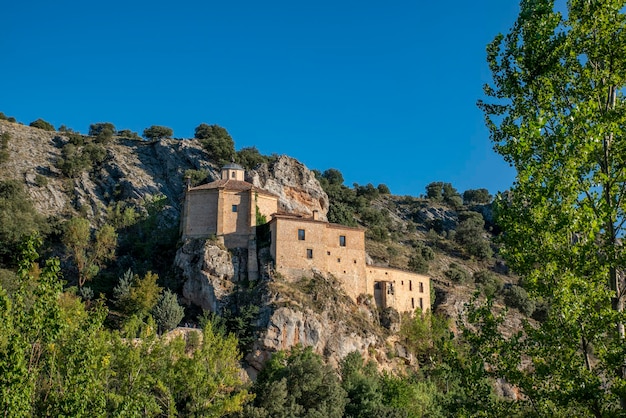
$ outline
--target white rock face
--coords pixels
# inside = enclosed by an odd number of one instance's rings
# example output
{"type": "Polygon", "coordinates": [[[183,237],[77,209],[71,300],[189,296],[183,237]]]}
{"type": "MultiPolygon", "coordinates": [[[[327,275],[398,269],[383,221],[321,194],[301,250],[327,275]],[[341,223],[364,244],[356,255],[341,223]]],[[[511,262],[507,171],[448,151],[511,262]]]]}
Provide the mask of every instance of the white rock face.
{"type": "Polygon", "coordinates": [[[308,309],[304,310],[297,310],[287,307],[280,307],[272,313],[266,328],[262,333],[261,337],[257,340],[252,351],[245,359],[256,369],[260,370],[263,364],[269,357],[271,353],[280,350],[288,350],[298,345],[311,346],[315,352],[326,357],[330,364],[337,366],[343,358],[353,351],[359,351],[367,357],[370,347],[381,346],[375,335],[360,335],[351,331],[340,321],[334,321],[328,317],[328,312],[317,313],[308,309]]]}
{"type": "Polygon", "coordinates": [[[206,310],[213,312],[221,312],[222,308],[228,303],[228,299],[234,288],[233,279],[236,273],[230,253],[206,240],[188,240],[177,252],[174,264],[183,271],[183,277],[185,281],[183,287],[183,296],[187,302],[195,304],[206,310]]]}
{"type": "Polygon", "coordinates": [[[328,196],[323,190],[313,172],[295,159],[286,156],[282,156],[270,165],[264,164],[249,173],[247,180],[257,187],[264,189],[279,196],[279,209],[286,212],[308,216],[312,216],[314,210],[318,211],[321,220],[326,220],[329,204],[328,196]]]}

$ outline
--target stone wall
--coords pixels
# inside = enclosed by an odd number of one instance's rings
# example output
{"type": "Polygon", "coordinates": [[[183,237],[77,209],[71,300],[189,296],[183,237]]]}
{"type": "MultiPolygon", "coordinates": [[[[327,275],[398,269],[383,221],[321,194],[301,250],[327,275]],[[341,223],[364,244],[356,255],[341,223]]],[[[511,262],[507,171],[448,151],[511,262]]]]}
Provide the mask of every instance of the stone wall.
{"type": "Polygon", "coordinates": [[[400,312],[413,311],[417,308],[422,308],[424,311],[430,307],[430,278],[422,275],[401,270],[387,268],[374,266],[367,266],[367,281],[375,286],[376,282],[386,283],[381,287],[385,294],[381,295],[381,299],[386,300],[386,305],[394,308],[400,312]]]}

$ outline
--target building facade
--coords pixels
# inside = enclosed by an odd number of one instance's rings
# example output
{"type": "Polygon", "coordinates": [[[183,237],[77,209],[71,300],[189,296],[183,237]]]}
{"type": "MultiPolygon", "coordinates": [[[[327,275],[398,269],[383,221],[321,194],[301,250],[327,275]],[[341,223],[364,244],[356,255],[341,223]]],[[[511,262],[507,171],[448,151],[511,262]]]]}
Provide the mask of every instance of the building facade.
{"type": "Polygon", "coordinates": [[[258,262],[256,256],[256,233],[257,219],[269,219],[270,243],[270,252],[274,262],[274,269],[287,278],[298,278],[315,271],[332,274],[342,285],[344,291],[355,301],[361,295],[371,295],[379,308],[393,307],[400,312],[411,312],[418,308],[426,311],[430,306],[430,279],[426,276],[392,268],[367,265],[366,260],[364,230],[331,223],[320,220],[315,211],[312,218],[278,213],[278,197],[244,181],[244,169],[236,164],[229,164],[222,169],[221,179],[205,185],[187,189],[181,223],[182,238],[217,236],[227,248],[248,248],[248,279],[255,280],[258,276],[258,262]]]}

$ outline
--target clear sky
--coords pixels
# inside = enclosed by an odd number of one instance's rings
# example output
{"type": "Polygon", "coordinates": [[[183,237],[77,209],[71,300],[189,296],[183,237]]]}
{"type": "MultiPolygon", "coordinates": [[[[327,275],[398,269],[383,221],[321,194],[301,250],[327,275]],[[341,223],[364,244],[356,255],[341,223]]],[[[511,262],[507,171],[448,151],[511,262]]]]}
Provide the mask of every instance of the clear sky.
{"type": "Polygon", "coordinates": [[[493,150],[477,102],[490,75],[485,59],[485,46],[497,33],[509,30],[519,10],[516,0],[442,1],[375,0],[259,1],[124,1],[6,1],[1,7],[0,42],[0,110],[26,124],[38,118],[86,133],[91,122],[111,122],[119,129],[130,129],[140,133],[152,124],[172,127],[175,137],[190,138],[199,123],[217,124],[226,128],[235,140],[236,149],[254,145],[264,154],[287,154],[316,169],[336,168],[342,172],[347,184],[386,183],[394,194],[418,196],[431,181],[449,181],[460,191],[484,187],[494,192],[509,188],[515,173],[493,150]]]}

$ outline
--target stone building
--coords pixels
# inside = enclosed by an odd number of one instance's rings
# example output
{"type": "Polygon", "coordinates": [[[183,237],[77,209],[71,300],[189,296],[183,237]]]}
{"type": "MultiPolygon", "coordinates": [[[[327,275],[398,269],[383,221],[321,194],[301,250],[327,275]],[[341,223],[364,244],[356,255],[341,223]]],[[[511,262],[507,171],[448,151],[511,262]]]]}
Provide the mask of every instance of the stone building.
{"type": "Polygon", "coordinates": [[[269,221],[270,243],[270,252],[274,262],[274,269],[287,278],[295,278],[314,271],[333,274],[343,286],[343,290],[356,302],[358,295],[367,294],[372,296],[379,308],[392,307],[401,312],[412,311],[417,308],[428,309],[430,305],[430,279],[425,276],[401,270],[366,264],[364,229],[349,227],[320,220],[316,210],[311,218],[278,212],[278,197],[251,184],[244,180],[244,169],[236,164],[228,164],[222,169],[221,179],[205,185],[187,189],[181,224],[182,238],[193,238],[215,236],[222,241],[227,248],[246,248],[248,252],[248,278],[254,281],[258,276],[258,268],[256,238],[257,222],[269,221]]]}

